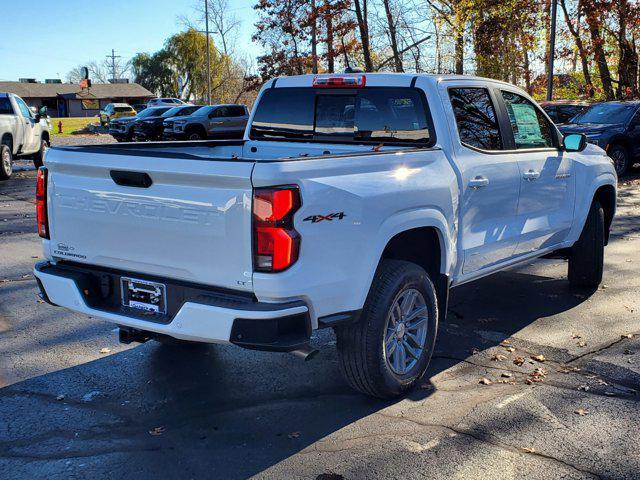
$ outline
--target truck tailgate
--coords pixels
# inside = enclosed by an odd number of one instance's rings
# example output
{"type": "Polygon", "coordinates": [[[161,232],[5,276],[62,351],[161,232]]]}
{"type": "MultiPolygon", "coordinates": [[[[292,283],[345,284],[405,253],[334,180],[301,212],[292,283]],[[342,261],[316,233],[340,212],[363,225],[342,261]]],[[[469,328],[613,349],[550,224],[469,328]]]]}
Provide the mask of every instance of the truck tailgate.
{"type": "Polygon", "coordinates": [[[251,290],[252,255],[251,250],[251,174],[254,163],[248,161],[159,157],[143,153],[138,156],[52,149],[48,153],[46,165],[49,171],[48,208],[51,240],[49,253],[55,258],[238,290],[251,290]],[[139,180],[146,178],[152,180],[149,186],[139,180]],[[135,172],[133,176],[120,172],[135,172]]]}

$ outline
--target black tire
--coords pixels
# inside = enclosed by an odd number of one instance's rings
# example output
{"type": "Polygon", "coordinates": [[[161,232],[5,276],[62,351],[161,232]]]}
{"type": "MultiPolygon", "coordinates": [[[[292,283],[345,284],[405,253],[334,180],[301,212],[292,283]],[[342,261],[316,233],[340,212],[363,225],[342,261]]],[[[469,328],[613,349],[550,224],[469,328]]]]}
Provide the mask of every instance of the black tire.
{"type": "Polygon", "coordinates": [[[617,174],[619,178],[620,177],[626,174],[631,165],[631,162],[629,154],[626,148],[622,145],[615,145],[610,148],[608,155],[611,159],[617,174]]]}
{"type": "MultiPolygon", "coordinates": [[[[340,370],[351,387],[365,394],[380,398],[391,398],[399,396],[411,389],[424,374],[429,364],[435,343],[438,321],[438,309],[435,289],[426,271],[414,263],[395,260],[382,260],[376,274],[360,318],[357,323],[336,328],[337,344],[340,370]],[[391,364],[391,353],[388,359],[384,340],[395,336],[394,329],[389,326],[387,322],[391,322],[391,310],[403,293],[417,291],[421,294],[427,317],[424,321],[426,328],[422,351],[412,361],[414,365],[403,374],[396,373],[391,364]]],[[[404,336],[404,329],[400,335],[404,336]]]]}
{"type": "Polygon", "coordinates": [[[187,131],[187,132],[185,136],[187,140],[192,140],[192,141],[205,139],[205,135],[203,135],[203,132],[198,129],[194,129],[187,131]]]}
{"type": "Polygon", "coordinates": [[[605,229],[604,212],[602,207],[598,201],[593,201],[582,232],[578,240],[571,249],[569,257],[568,278],[571,285],[576,287],[594,289],[598,287],[602,280],[603,272],[605,229]]]}
{"type": "Polygon", "coordinates": [[[11,150],[9,146],[2,144],[0,147],[0,180],[6,180],[10,178],[12,174],[13,158],[11,150]]]}
{"type": "Polygon", "coordinates": [[[46,151],[49,147],[49,143],[46,139],[42,139],[41,142],[40,149],[33,156],[33,162],[36,169],[41,168],[44,164],[44,159],[46,151]]]}

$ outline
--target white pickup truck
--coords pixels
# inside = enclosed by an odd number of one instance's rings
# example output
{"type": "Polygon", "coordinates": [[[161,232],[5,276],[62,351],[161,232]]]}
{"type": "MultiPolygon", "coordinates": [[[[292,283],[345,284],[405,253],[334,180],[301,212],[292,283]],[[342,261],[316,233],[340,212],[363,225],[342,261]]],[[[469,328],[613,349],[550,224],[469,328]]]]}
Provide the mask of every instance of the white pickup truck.
{"type": "Polygon", "coordinates": [[[449,289],[544,255],[568,256],[569,281],[577,287],[595,288],[602,280],[603,254],[616,206],[617,175],[605,152],[577,134],[563,138],[542,110],[521,90],[505,83],[474,77],[397,74],[352,74],[287,77],[269,81],[261,91],[242,140],[135,144],[55,148],[48,153],[46,168],[39,169],[37,195],[38,226],[47,260],[34,267],[43,300],[120,325],[121,341],[172,340],[233,344],[252,349],[294,352],[308,357],[313,351],[309,343],[313,329],[334,327],[340,366],[350,386],[377,398],[400,395],[421,379],[431,359],[439,321],[445,316],[449,289]]]}
{"type": "Polygon", "coordinates": [[[42,166],[45,153],[49,145],[50,139],[51,124],[45,114],[45,110],[37,113],[29,108],[22,98],[14,94],[0,92],[0,180],[9,179],[13,171],[13,158],[19,156],[28,156],[32,158],[36,167],[42,166]]]}

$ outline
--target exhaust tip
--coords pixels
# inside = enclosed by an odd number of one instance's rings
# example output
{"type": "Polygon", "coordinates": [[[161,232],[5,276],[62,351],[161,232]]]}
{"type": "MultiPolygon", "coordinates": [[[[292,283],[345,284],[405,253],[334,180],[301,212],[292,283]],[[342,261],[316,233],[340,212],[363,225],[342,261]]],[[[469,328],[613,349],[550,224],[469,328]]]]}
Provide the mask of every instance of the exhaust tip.
{"type": "Polygon", "coordinates": [[[320,351],[316,349],[307,344],[300,348],[289,352],[298,358],[299,358],[305,361],[309,361],[320,351]]]}

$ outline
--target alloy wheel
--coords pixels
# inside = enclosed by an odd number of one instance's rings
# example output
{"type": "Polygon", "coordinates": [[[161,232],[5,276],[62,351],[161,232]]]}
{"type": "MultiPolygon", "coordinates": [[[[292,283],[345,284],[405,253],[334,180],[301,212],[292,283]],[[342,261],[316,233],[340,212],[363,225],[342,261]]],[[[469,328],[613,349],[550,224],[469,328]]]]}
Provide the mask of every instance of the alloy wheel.
{"type": "Polygon", "coordinates": [[[2,154],[2,159],[3,169],[7,175],[11,175],[12,171],[12,164],[11,155],[8,149],[5,149],[2,154]]]}
{"type": "Polygon", "coordinates": [[[417,289],[411,288],[402,291],[397,295],[388,314],[384,331],[384,345],[385,359],[390,369],[397,375],[405,375],[417,364],[424,352],[428,326],[428,312],[424,296],[417,289]]]}

